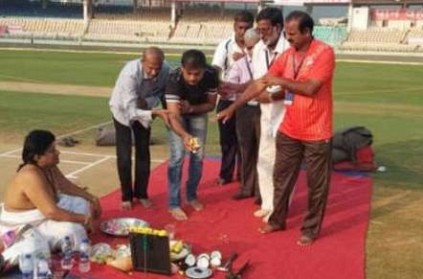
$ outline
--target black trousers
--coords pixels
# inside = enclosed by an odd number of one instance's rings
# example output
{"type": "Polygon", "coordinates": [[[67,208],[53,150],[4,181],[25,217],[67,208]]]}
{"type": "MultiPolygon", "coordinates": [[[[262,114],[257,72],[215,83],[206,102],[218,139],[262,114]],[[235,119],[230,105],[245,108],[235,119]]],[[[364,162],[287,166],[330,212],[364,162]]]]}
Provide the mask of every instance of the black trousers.
{"type": "MultiPolygon", "coordinates": [[[[222,156],[221,163],[220,171],[219,175],[221,179],[232,182],[236,164],[238,163],[238,166],[236,175],[238,180],[240,175],[240,171],[239,167],[241,162],[236,134],[236,119],[237,118],[233,117],[224,124],[220,120],[218,123],[219,131],[219,135],[222,156]]],[[[231,105],[234,101],[223,100],[219,100],[216,111],[219,112],[225,109],[231,105]]]]}
{"type": "Polygon", "coordinates": [[[259,198],[258,177],[257,168],[258,154],[260,139],[260,121],[261,111],[259,105],[255,106],[246,105],[237,110],[236,115],[236,123],[237,137],[241,156],[240,173],[240,185],[241,187],[240,192],[246,195],[251,196],[255,195],[259,198]]]}
{"type": "Polygon", "coordinates": [[[274,210],[270,217],[268,222],[271,226],[279,228],[285,228],[288,211],[289,198],[294,187],[299,173],[301,164],[304,158],[307,169],[308,197],[308,209],[301,230],[303,235],[307,236],[313,239],[317,238],[320,231],[325,211],[329,190],[331,175],[331,140],[313,141],[303,141],[291,138],[282,133],[278,133],[276,140],[276,155],[273,179],[274,181],[274,210]]]}
{"type": "Polygon", "coordinates": [[[134,121],[131,127],[126,126],[113,119],[116,132],[116,144],[117,164],[118,174],[120,182],[122,194],[122,201],[132,201],[133,198],[144,199],[148,198],[147,190],[150,173],[150,151],[149,146],[151,134],[150,130],[143,127],[138,121],[134,121]],[[132,133],[134,134],[135,148],[135,180],[133,185],[132,183],[132,133]]]}

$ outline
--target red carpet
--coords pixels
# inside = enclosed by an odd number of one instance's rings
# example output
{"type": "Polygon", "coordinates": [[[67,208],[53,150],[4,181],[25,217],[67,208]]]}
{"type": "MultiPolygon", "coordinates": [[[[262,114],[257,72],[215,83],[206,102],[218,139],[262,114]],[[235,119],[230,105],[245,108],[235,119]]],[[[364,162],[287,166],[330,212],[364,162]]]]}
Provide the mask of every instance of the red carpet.
{"type": "MultiPolygon", "coordinates": [[[[150,184],[150,196],[155,204],[154,208],[147,210],[138,205],[132,211],[123,213],[118,208],[120,201],[120,192],[116,191],[102,198],[104,212],[103,219],[114,217],[136,217],[146,220],[155,228],[161,228],[168,223],[176,223],[176,237],[193,245],[193,254],[220,250],[225,258],[234,250],[240,255],[234,264],[235,270],[246,261],[250,260],[251,265],[242,278],[267,279],[301,278],[308,279],[350,279],[364,278],[364,256],[365,238],[369,219],[372,179],[365,176],[334,173],[325,220],[320,238],[310,247],[300,247],[296,245],[303,214],[305,209],[307,196],[305,175],[302,173],[297,185],[297,190],[291,207],[287,231],[262,235],[256,230],[264,223],[252,215],[256,207],[251,199],[240,201],[231,200],[231,195],[236,192],[238,185],[234,183],[224,187],[216,187],[213,183],[217,176],[219,162],[214,160],[206,160],[203,177],[200,187],[200,199],[207,205],[203,212],[193,212],[189,207],[185,206],[190,218],[187,222],[174,222],[167,210],[167,165],[163,164],[152,172],[150,184]]],[[[89,278],[167,278],[167,276],[134,272],[131,276],[105,266],[93,265],[89,278]]],[[[106,242],[113,244],[122,243],[123,239],[117,239],[98,233],[93,236],[93,243],[106,242]]],[[[216,270],[212,278],[224,278],[224,274],[216,270]]],[[[173,275],[172,278],[182,278],[182,275],[173,275]]]]}

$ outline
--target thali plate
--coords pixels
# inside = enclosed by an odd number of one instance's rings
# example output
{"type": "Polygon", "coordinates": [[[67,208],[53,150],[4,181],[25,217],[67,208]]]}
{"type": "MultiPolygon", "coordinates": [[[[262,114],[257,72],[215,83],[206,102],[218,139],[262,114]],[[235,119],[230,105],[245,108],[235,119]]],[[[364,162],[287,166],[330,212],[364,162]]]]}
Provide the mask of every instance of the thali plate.
{"type": "Polygon", "coordinates": [[[132,227],[149,227],[149,223],[145,221],[140,219],[127,217],[122,217],[124,218],[115,218],[103,221],[100,225],[100,230],[106,234],[114,236],[123,237],[125,237],[129,235],[129,228],[132,227]]]}

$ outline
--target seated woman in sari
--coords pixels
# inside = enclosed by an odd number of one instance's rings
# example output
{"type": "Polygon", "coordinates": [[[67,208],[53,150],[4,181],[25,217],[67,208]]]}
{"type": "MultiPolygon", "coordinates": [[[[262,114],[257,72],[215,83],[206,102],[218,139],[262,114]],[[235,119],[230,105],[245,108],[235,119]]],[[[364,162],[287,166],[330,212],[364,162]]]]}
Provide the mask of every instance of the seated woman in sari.
{"type": "MultiPolygon", "coordinates": [[[[0,234],[5,236],[9,232],[17,232],[29,227],[37,232],[48,245],[52,252],[60,247],[61,241],[66,236],[70,236],[75,242],[74,248],[77,249],[81,240],[87,237],[87,231],[93,230],[93,221],[101,215],[101,207],[97,198],[74,184],[66,178],[57,166],[59,162],[59,152],[56,148],[55,137],[51,132],[42,130],[34,130],[26,136],[22,153],[23,162],[19,167],[16,175],[7,188],[3,203],[0,208],[0,234]]],[[[20,252],[12,245],[8,247],[9,243],[1,243],[0,248],[5,249],[2,254],[6,261],[15,260],[20,252]]],[[[27,254],[35,251],[26,251],[27,254]]]]}

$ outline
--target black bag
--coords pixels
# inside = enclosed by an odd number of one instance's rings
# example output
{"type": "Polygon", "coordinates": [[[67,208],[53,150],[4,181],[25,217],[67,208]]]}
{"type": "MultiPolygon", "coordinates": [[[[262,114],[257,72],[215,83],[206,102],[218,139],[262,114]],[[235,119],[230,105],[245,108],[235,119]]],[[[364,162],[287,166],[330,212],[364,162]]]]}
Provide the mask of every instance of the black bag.
{"type": "Polygon", "coordinates": [[[371,146],[373,142],[373,136],[371,131],[365,127],[361,126],[355,126],[336,132],[333,138],[332,148],[332,160],[334,164],[339,162],[348,161],[355,162],[357,159],[357,151],[362,148],[367,146],[371,146]]]}

